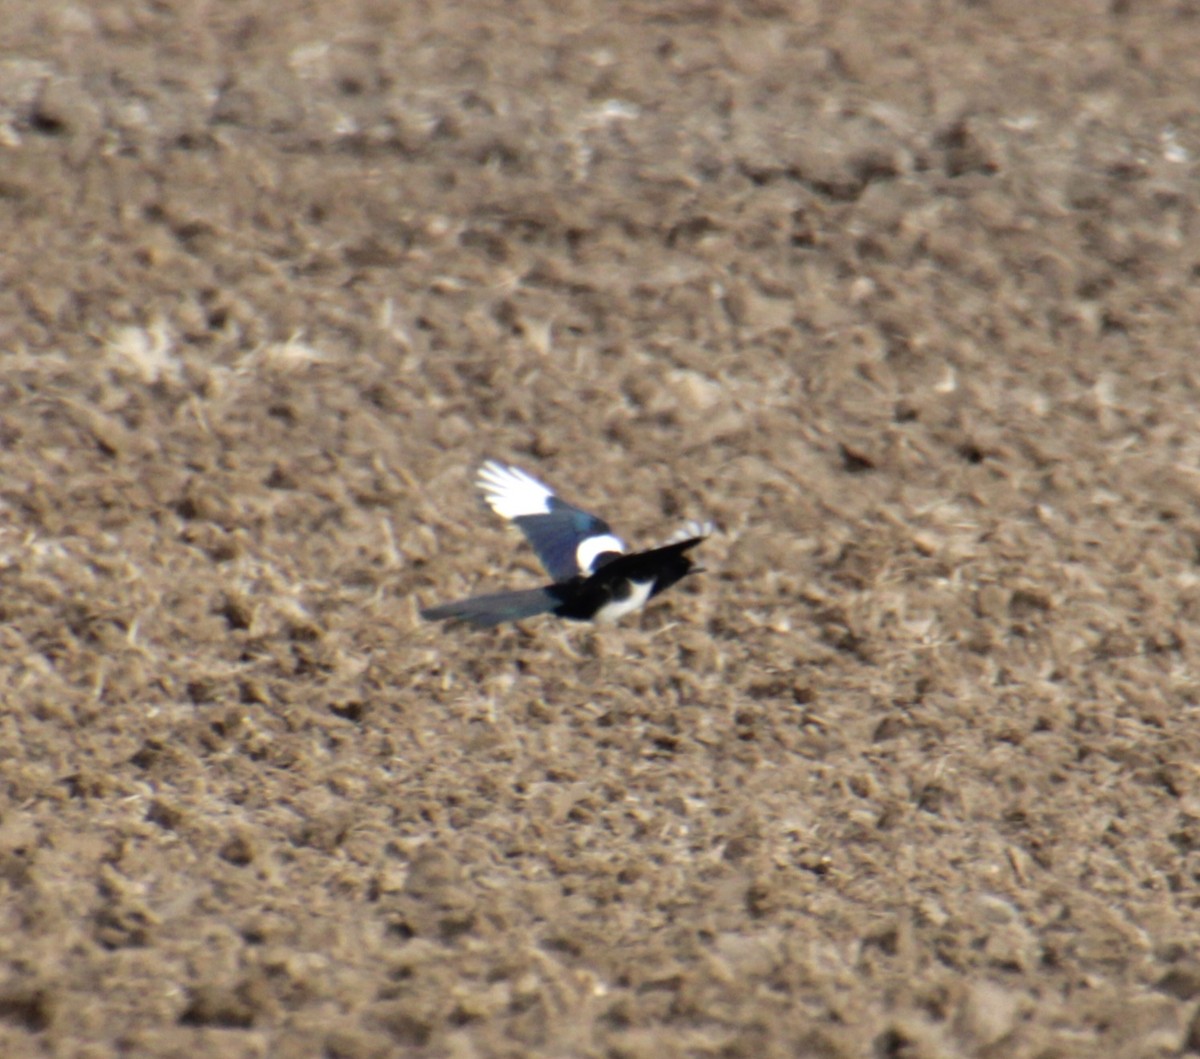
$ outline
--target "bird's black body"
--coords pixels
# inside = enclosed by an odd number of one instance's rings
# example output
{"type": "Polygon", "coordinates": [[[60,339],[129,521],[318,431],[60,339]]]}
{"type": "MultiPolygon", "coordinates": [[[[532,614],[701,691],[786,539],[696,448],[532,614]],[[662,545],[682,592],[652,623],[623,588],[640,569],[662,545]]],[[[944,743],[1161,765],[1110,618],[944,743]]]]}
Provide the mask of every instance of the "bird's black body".
{"type": "Polygon", "coordinates": [[[691,523],[688,528],[696,531],[652,550],[624,555],[624,546],[604,521],[560,500],[543,485],[517,469],[490,462],[480,471],[480,483],[490,507],[522,529],[555,582],[539,588],[493,593],[421,610],[422,616],[431,620],[461,621],[487,627],[548,613],[571,620],[609,622],[640,609],[648,600],[681,580],[696,568],[694,562],[686,553],[704,540],[710,527],[691,523]]]}
{"type": "Polygon", "coordinates": [[[592,620],[606,606],[629,598],[632,584],[650,582],[651,587],[647,598],[651,598],[678,582],[693,570],[695,562],[685,553],[702,542],[703,537],[695,537],[645,552],[617,556],[604,563],[594,575],[553,586],[563,594],[563,602],[552,612],[559,616],[576,620],[592,620]]]}
{"type": "Polygon", "coordinates": [[[431,620],[459,620],[485,627],[546,613],[578,621],[592,621],[608,607],[631,600],[635,591],[632,585],[650,582],[647,600],[670,587],[693,570],[694,562],[685,553],[705,539],[697,537],[646,552],[616,556],[589,577],[578,576],[536,589],[494,593],[425,609],[421,616],[431,620]]]}

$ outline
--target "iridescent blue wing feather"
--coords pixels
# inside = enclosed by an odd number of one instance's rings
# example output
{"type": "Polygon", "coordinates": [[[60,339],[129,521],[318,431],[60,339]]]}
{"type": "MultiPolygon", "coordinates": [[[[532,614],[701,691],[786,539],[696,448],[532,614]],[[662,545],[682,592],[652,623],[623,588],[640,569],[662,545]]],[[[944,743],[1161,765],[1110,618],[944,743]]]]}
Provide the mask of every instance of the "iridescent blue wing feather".
{"type": "Polygon", "coordinates": [[[519,469],[489,460],[481,467],[477,481],[486,501],[494,512],[518,526],[526,536],[546,570],[557,583],[577,577],[587,577],[624,551],[624,545],[603,520],[558,498],[549,488],[519,469]]]}

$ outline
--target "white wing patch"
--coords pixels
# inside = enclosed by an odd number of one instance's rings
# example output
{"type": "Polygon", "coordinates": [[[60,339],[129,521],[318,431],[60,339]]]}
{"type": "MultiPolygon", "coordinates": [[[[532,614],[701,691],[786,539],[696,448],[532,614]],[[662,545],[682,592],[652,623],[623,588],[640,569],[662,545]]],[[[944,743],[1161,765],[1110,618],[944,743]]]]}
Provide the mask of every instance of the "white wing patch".
{"type": "Polygon", "coordinates": [[[581,573],[588,574],[595,572],[592,565],[599,556],[607,552],[624,553],[625,549],[623,542],[611,533],[585,538],[576,548],[576,560],[581,573]]]}
{"type": "Polygon", "coordinates": [[[715,524],[711,521],[688,520],[665,542],[664,546],[677,543],[694,538],[706,538],[715,532],[715,524]]]}
{"type": "Polygon", "coordinates": [[[486,461],[481,467],[477,477],[477,483],[487,503],[496,514],[509,521],[523,516],[549,513],[549,501],[554,495],[550,489],[520,469],[492,461],[486,461]]]}

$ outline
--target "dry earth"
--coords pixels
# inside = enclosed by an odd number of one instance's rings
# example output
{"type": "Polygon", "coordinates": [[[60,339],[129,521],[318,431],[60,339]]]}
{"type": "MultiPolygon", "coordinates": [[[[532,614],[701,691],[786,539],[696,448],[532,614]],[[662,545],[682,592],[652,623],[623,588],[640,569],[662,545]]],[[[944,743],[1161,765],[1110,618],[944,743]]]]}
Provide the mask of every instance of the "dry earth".
{"type": "Polygon", "coordinates": [[[0,45],[0,1055],[20,1056],[441,1057],[1138,1057],[1200,1054],[1200,360],[1200,9],[1193,3],[837,0],[584,3],[2,0],[0,45]],[[723,530],[701,549],[708,572],[610,631],[538,621],[488,634],[424,625],[416,607],[483,588],[537,582],[528,548],[480,508],[470,477],[484,456],[513,460],[608,516],[632,542],[657,543],[685,517],[713,517],[723,530]]]}

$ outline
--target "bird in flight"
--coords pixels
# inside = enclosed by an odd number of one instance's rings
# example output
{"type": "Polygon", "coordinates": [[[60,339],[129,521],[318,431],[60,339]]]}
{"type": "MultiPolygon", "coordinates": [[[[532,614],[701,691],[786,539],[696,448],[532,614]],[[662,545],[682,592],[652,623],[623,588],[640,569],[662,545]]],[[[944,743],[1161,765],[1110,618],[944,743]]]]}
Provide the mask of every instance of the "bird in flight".
{"type": "Polygon", "coordinates": [[[712,523],[689,522],[662,547],[626,555],[625,546],[604,520],[560,499],[553,491],[520,469],[495,461],[486,461],[478,472],[477,483],[490,509],[522,530],[553,582],[543,587],[492,593],[421,610],[425,619],[460,621],[486,628],[547,613],[574,620],[612,623],[644,606],[648,600],[698,569],[687,553],[712,533],[712,523]]]}

